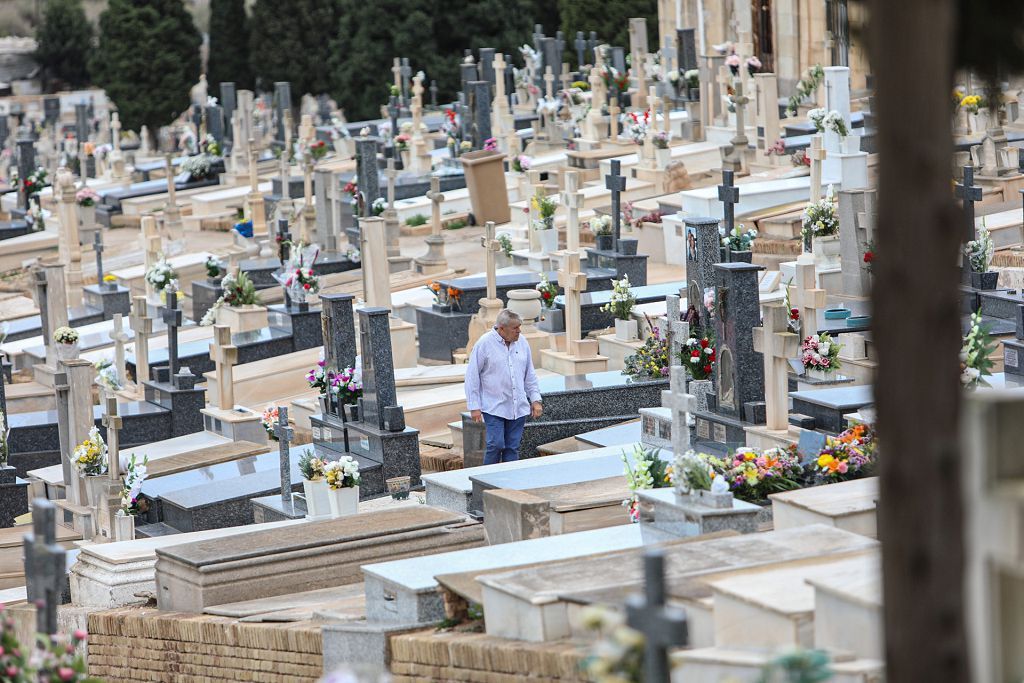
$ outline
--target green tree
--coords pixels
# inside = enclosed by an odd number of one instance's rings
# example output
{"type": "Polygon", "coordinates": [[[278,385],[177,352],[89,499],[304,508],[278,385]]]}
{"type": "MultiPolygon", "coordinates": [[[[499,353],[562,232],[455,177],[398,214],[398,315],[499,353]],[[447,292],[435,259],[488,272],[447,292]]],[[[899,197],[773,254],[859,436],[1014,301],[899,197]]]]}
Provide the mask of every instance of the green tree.
{"type": "Polygon", "coordinates": [[[170,122],[189,106],[189,91],[200,76],[200,36],[181,0],[109,0],[109,5],[101,15],[99,44],[90,66],[95,82],[104,88],[119,110],[122,123],[127,129],[137,129],[144,124],[154,131],[170,122]]]}
{"type": "MultiPolygon", "coordinates": [[[[330,65],[331,57],[330,48],[338,26],[339,0],[256,0],[252,10],[250,26],[250,55],[252,72],[260,89],[271,90],[275,81],[291,81],[294,99],[306,93],[317,94],[329,92],[333,83],[330,65]]],[[[367,22],[387,25],[386,21],[373,21],[364,5],[360,5],[362,19],[367,22]]],[[[378,13],[375,6],[372,13],[378,16],[387,16],[378,13]]]]}
{"type": "Polygon", "coordinates": [[[209,51],[207,77],[212,92],[218,92],[219,83],[228,81],[235,82],[239,89],[251,89],[253,85],[250,64],[250,41],[249,22],[245,9],[245,0],[211,0],[210,12],[209,51]]]}
{"type": "MultiPolygon", "coordinates": [[[[367,21],[362,0],[341,0],[338,27],[331,64],[334,74],[339,105],[344,108],[349,121],[379,116],[380,106],[388,101],[388,86],[393,83],[392,65],[394,57],[408,57],[414,74],[421,70],[427,74],[426,89],[430,79],[438,80],[438,85],[451,82],[451,70],[457,73],[460,50],[455,54],[441,55],[436,37],[434,0],[382,0],[374,6],[374,12],[381,17],[389,17],[388,21],[367,21]]],[[[424,99],[429,102],[429,95],[425,93],[424,99]]]]}
{"type": "Polygon", "coordinates": [[[81,0],[51,0],[46,5],[42,21],[36,35],[38,46],[35,57],[44,70],[47,86],[64,84],[70,87],[81,87],[89,84],[89,73],[87,67],[87,59],[92,46],[93,30],[85,15],[81,0]]]}
{"type": "MultiPolygon", "coordinates": [[[[451,7],[449,11],[436,13],[438,24],[435,29],[441,53],[451,56],[444,60],[440,74],[430,74],[431,78],[437,79],[439,88],[444,95],[451,97],[460,88],[458,58],[465,48],[472,48],[478,58],[477,48],[486,47],[493,48],[504,54],[510,54],[516,64],[521,61],[518,51],[519,46],[532,41],[530,37],[534,24],[530,10],[532,0],[507,1],[503,0],[478,0],[451,7]]],[[[556,24],[551,24],[553,33],[556,24]]]]}
{"type": "Polygon", "coordinates": [[[629,47],[628,20],[635,17],[645,17],[648,21],[648,39],[657,42],[657,0],[621,0],[611,3],[593,3],[588,0],[558,0],[561,23],[561,28],[568,44],[566,54],[570,61],[575,61],[575,49],[569,49],[577,31],[582,31],[589,36],[589,31],[596,31],[599,41],[615,46],[629,47]]]}

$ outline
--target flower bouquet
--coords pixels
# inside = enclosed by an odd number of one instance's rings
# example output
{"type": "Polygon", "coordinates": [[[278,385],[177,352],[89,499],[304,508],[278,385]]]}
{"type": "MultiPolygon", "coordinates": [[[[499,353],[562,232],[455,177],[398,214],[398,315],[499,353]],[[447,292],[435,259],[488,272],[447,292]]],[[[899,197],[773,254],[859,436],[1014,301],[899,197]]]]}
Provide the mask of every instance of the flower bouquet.
{"type": "Polygon", "coordinates": [[[358,510],[360,476],[359,465],[351,456],[345,455],[338,460],[326,463],[324,467],[324,474],[328,487],[329,504],[332,516],[336,517],[356,514],[358,510]]]}
{"type": "Polygon", "coordinates": [[[838,355],[842,345],[838,343],[827,333],[809,335],[803,339],[801,350],[801,361],[805,369],[805,376],[816,379],[830,379],[831,373],[842,367],[838,355]]]}
{"type": "Polygon", "coordinates": [[[76,358],[78,354],[79,333],[74,329],[66,326],[62,326],[55,329],[52,339],[56,346],[55,347],[58,357],[62,360],[70,360],[76,358]]]}
{"type": "Polygon", "coordinates": [[[751,502],[764,502],[769,494],[798,488],[803,471],[795,447],[785,448],[771,448],[761,452],[751,448],[744,447],[736,450],[725,462],[724,476],[729,483],[730,489],[737,498],[751,502]]]}
{"type": "Polygon", "coordinates": [[[162,291],[174,280],[178,277],[177,273],[165,259],[163,254],[159,254],[157,262],[146,272],[145,279],[158,292],[162,291]]]}
{"type": "Polygon", "coordinates": [[[222,276],[226,270],[223,262],[213,255],[209,255],[204,264],[209,279],[214,280],[222,276]]]}
{"type": "Polygon", "coordinates": [[[85,207],[93,207],[99,199],[99,195],[95,191],[88,187],[85,187],[78,191],[75,196],[78,206],[85,207]]]}
{"type": "Polygon", "coordinates": [[[844,431],[836,437],[827,437],[825,446],[808,467],[816,482],[824,484],[842,481],[868,475],[876,460],[876,450],[874,433],[868,426],[861,424],[844,431]]]}
{"type": "Polygon", "coordinates": [[[261,416],[261,423],[267,433],[269,438],[274,441],[279,441],[278,437],[275,432],[279,422],[279,410],[277,406],[270,405],[264,410],[261,416]]]}
{"type": "Polygon", "coordinates": [[[128,516],[136,515],[143,511],[140,505],[141,489],[147,475],[148,456],[144,456],[142,461],[138,463],[136,454],[132,454],[125,469],[121,499],[121,512],[128,516]]]}
{"type": "Polygon", "coordinates": [[[960,353],[961,383],[965,388],[975,388],[986,383],[984,378],[990,375],[994,364],[990,357],[995,351],[998,343],[991,337],[987,328],[981,324],[981,312],[974,312],[971,317],[971,325],[967,334],[963,339],[962,349],[960,353]]]}
{"type": "Polygon", "coordinates": [[[660,449],[645,447],[638,444],[634,446],[632,455],[633,465],[630,465],[630,456],[623,450],[621,457],[624,464],[628,488],[632,493],[622,504],[628,509],[631,522],[639,522],[639,511],[637,491],[668,487],[672,486],[671,469],[667,462],[660,458],[660,449]]]}
{"type": "Polygon", "coordinates": [[[555,299],[558,293],[558,286],[548,280],[546,274],[542,273],[540,282],[534,287],[541,295],[541,300],[546,309],[554,308],[555,303],[555,299]]]}
{"type": "Polygon", "coordinates": [[[520,154],[513,157],[511,164],[513,170],[519,173],[525,173],[531,168],[531,158],[525,155],[520,154]]]}
{"type": "Polygon", "coordinates": [[[625,357],[623,373],[637,379],[662,379],[668,376],[670,371],[668,340],[662,336],[659,329],[649,324],[651,333],[636,353],[625,357]]]}
{"type": "Polygon", "coordinates": [[[90,429],[88,438],[77,446],[72,452],[71,463],[83,474],[89,476],[103,475],[107,470],[107,447],[97,427],[93,426],[90,429]]]}
{"type": "Polygon", "coordinates": [[[326,156],[328,150],[325,142],[321,140],[316,140],[308,148],[309,155],[314,162],[321,160],[326,156]]]}
{"type": "Polygon", "coordinates": [[[689,337],[684,344],[680,352],[680,361],[685,367],[692,379],[697,381],[710,380],[713,376],[716,354],[713,336],[709,332],[689,337]]]}

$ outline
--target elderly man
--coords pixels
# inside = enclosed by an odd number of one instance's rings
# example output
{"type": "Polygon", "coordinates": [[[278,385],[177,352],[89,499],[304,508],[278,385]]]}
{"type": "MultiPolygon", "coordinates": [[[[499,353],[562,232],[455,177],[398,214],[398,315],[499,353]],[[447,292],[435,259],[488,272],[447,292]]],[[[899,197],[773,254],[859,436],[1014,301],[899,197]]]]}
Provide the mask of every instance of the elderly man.
{"type": "Polygon", "coordinates": [[[486,451],[484,465],[517,460],[519,447],[527,414],[538,419],[542,413],[542,403],[529,345],[525,340],[520,340],[522,321],[519,315],[504,308],[498,315],[495,328],[480,338],[473,348],[465,376],[465,388],[468,407],[475,422],[483,421],[486,426],[486,451]]]}

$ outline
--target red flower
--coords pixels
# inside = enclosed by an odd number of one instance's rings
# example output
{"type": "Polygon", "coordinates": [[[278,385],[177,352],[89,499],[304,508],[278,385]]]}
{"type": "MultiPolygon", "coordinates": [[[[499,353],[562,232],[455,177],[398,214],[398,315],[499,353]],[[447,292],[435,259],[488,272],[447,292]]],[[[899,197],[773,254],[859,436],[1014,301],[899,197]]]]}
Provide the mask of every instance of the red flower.
{"type": "Polygon", "coordinates": [[[865,251],[863,258],[864,263],[872,263],[874,259],[874,255],[872,251],[865,251]]]}
{"type": "Polygon", "coordinates": [[[541,294],[544,299],[548,299],[551,297],[551,293],[549,291],[545,291],[541,294]]]}
{"type": "Polygon", "coordinates": [[[700,339],[700,344],[702,348],[707,348],[707,347],[709,343],[707,339],[700,339]]]}
{"type": "Polygon", "coordinates": [[[715,352],[713,351],[709,354],[708,359],[708,360],[713,362],[715,359],[715,352]]]}
{"type": "Polygon", "coordinates": [[[796,308],[792,308],[790,312],[790,318],[793,320],[798,320],[800,316],[799,310],[796,308]]]}
{"type": "Polygon", "coordinates": [[[710,364],[704,366],[703,371],[706,374],[710,374],[712,370],[712,366],[710,364]]]}
{"type": "Polygon", "coordinates": [[[691,352],[691,357],[696,358],[697,358],[700,356],[700,352],[696,350],[695,350],[691,352]]]}
{"type": "Polygon", "coordinates": [[[303,286],[305,290],[309,290],[311,287],[312,286],[308,283],[307,283],[303,285],[303,286]]]}

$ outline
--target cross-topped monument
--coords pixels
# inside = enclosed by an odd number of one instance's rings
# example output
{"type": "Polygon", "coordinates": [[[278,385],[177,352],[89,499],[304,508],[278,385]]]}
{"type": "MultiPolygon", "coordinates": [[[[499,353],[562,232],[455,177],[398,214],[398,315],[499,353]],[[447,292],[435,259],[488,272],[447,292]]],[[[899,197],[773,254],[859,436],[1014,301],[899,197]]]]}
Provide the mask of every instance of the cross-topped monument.
{"type": "Polygon", "coordinates": [[[32,508],[33,530],[24,536],[24,547],[26,586],[26,598],[36,606],[36,632],[49,635],[57,634],[57,608],[66,578],[66,552],[56,541],[55,505],[48,500],[39,498],[33,501],[32,508]]]}
{"type": "Polygon", "coordinates": [[[576,251],[566,251],[563,255],[563,268],[558,271],[558,283],[564,292],[564,309],[567,349],[570,355],[576,357],[592,357],[597,355],[597,340],[582,339],[581,300],[581,295],[588,288],[587,276],[581,267],[580,253],[576,251]]]}
{"type": "MultiPolygon", "coordinates": [[[[964,234],[964,243],[976,239],[974,203],[982,201],[982,188],[974,183],[974,168],[967,164],[963,169],[963,178],[962,182],[957,183],[955,191],[956,197],[962,200],[962,207],[965,215],[964,234]]],[[[963,282],[969,284],[971,269],[969,258],[965,251],[962,257],[962,271],[961,275],[963,282]]]]}
{"type": "Polygon", "coordinates": [[[167,327],[168,345],[168,362],[169,374],[172,383],[176,382],[179,367],[178,350],[178,329],[183,323],[183,313],[178,307],[177,289],[172,281],[164,290],[166,297],[166,305],[161,310],[161,317],[167,327]]]}
{"type": "Polygon", "coordinates": [[[148,356],[148,340],[153,331],[154,319],[148,315],[148,307],[145,295],[138,295],[133,298],[129,319],[129,326],[134,331],[135,375],[136,388],[140,399],[144,394],[143,382],[150,379],[148,356]]]}
{"type": "Polygon", "coordinates": [[[123,314],[115,313],[112,319],[112,329],[109,333],[109,337],[114,343],[114,366],[116,370],[118,379],[123,384],[126,377],[125,344],[131,339],[123,328],[123,314]]]}
{"type": "Polygon", "coordinates": [[[442,271],[448,267],[444,249],[444,239],[441,233],[442,229],[441,222],[441,206],[445,199],[444,195],[440,190],[440,179],[436,176],[431,176],[430,182],[431,188],[425,195],[431,202],[432,213],[431,218],[431,233],[425,240],[429,251],[424,255],[416,258],[416,270],[422,274],[430,274],[442,271]]]}
{"type": "Polygon", "coordinates": [[[827,156],[827,152],[823,147],[821,134],[816,134],[811,137],[810,148],[807,153],[810,164],[810,199],[811,203],[816,203],[821,199],[822,193],[822,165],[827,156]]]}
{"type": "Polygon", "coordinates": [[[718,198],[723,204],[723,210],[726,235],[730,234],[734,228],[734,207],[739,201],[739,188],[734,185],[734,172],[731,170],[722,170],[722,184],[718,186],[718,198]]]}
{"type": "Polygon", "coordinates": [[[231,327],[224,325],[214,325],[214,339],[210,346],[210,356],[215,365],[218,388],[218,400],[217,405],[220,409],[231,411],[234,407],[233,378],[233,367],[238,361],[238,347],[232,344],[231,327]]]}
{"type": "Polygon", "coordinates": [[[566,251],[579,251],[579,212],[583,205],[583,195],[579,190],[579,176],[578,171],[565,171],[565,188],[561,195],[562,204],[567,208],[566,236],[566,251]]]}
{"type": "Polygon", "coordinates": [[[173,235],[176,230],[182,226],[181,213],[176,200],[176,190],[175,175],[172,160],[172,155],[168,153],[164,155],[165,165],[165,175],[166,179],[168,200],[164,210],[164,220],[165,230],[169,236],[173,235]]]}
{"type": "Polygon", "coordinates": [[[611,210],[613,226],[614,246],[614,251],[619,252],[619,241],[621,237],[621,193],[625,191],[626,187],[626,178],[621,175],[621,161],[613,158],[610,162],[610,172],[606,177],[605,187],[611,192],[611,210]]]}
{"type": "Polygon", "coordinates": [[[105,402],[105,412],[100,422],[107,430],[106,440],[108,455],[108,479],[120,485],[121,479],[119,452],[119,433],[123,425],[123,420],[118,414],[118,403],[116,397],[108,396],[105,402]]]}
{"type": "Polygon", "coordinates": [[[253,224],[253,235],[265,235],[267,231],[266,218],[264,206],[264,198],[259,189],[258,166],[258,151],[255,144],[255,139],[249,138],[249,171],[250,191],[247,196],[247,202],[249,213],[249,219],[253,224]]]}
{"type": "Polygon", "coordinates": [[[666,605],[665,562],[663,551],[652,549],[645,552],[644,561],[645,587],[643,596],[632,596],[626,601],[627,624],[644,635],[644,662],[643,666],[645,683],[670,683],[669,648],[686,645],[688,635],[686,613],[678,608],[666,605]]]}
{"type": "Polygon", "coordinates": [[[274,435],[278,438],[280,463],[281,495],[282,503],[286,506],[290,504],[292,500],[291,470],[290,459],[290,444],[294,437],[294,429],[289,425],[288,406],[278,406],[278,421],[274,428],[274,435]]]}
{"type": "Polygon", "coordinates": [[[795,291],[791,292],[791,304],[799,310],[803,336],[817,334],[817,312],[826,307],[827,291],[817,287],[817,278],[814,258],[813,254],[803,253],[796,260],[795,291]]]}
{"type": "Polygon", "coordinates": [[[762,326],[753,328],[754,350],[763,354],[765,382],[766,428],[771,431],[788,431],[788,378],[789,360],[796,357],[800,349],[800,336],[788,331],[788,313],[783,305],[777,302],[765,305],[765,313],[762,326]]]}

